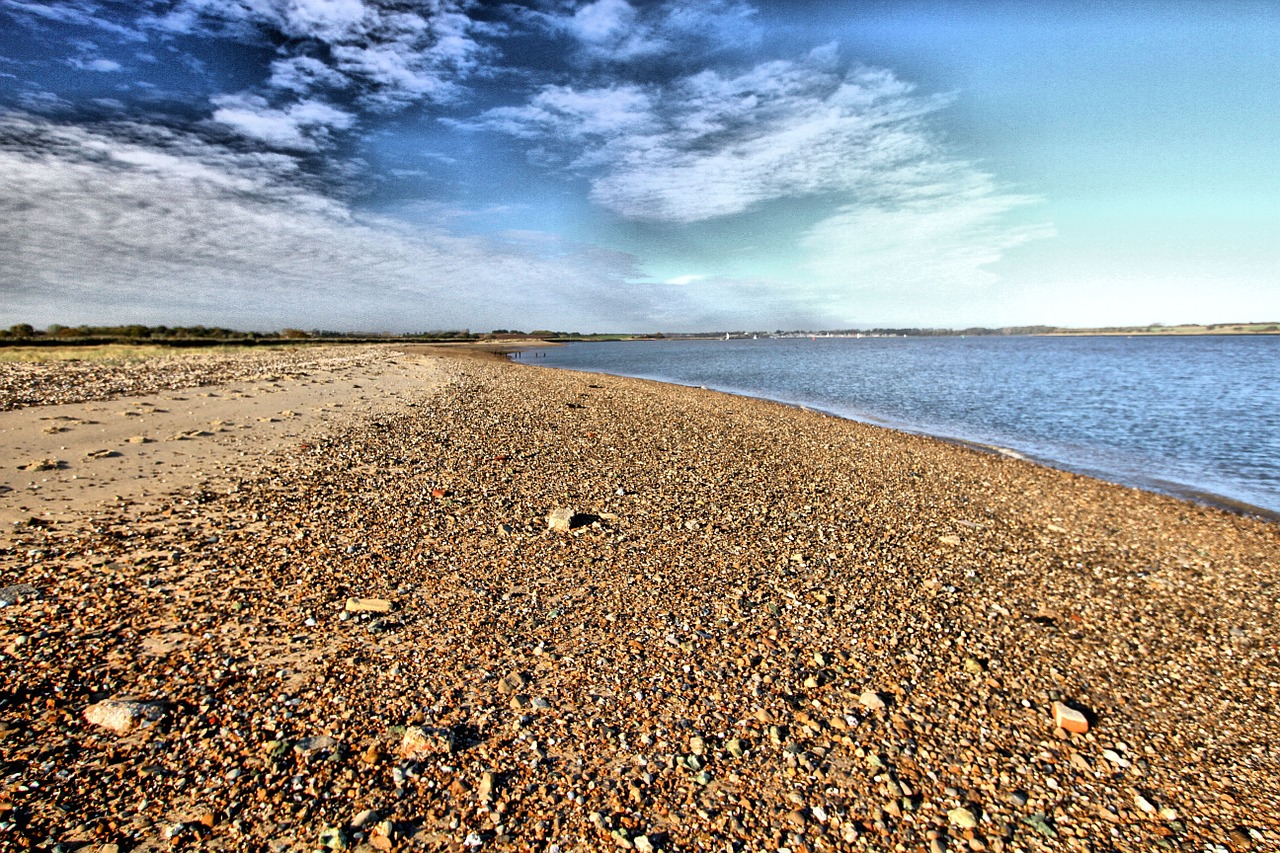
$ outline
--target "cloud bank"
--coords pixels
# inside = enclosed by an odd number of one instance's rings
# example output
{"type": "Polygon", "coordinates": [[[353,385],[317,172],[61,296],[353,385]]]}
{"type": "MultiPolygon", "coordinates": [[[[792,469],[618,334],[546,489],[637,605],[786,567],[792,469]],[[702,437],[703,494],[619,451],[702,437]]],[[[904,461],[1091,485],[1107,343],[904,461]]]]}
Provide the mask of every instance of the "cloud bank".
{"type": "Polygon", "coordinates": [[[0,114],[0,217],[5,223],[5,239],[0,242],[0,282],[11,310],[50,322],[105,322],[109,319],[165,323],[177,314],[245,328],[272,329],[285,325],[404,330],[465,327],[475,323],[517,327],[533,316],[562,318],[568,326],[607,327],[611,317],[640,314],[660,321],[663,308],[651,289],[626,283],[636,272],[633,258],[534,236],[461,237],[356,213],[307,185],[295,158],[279,154],[239,152],[171,131],[127,123],[94,130],[13,114],[0,114]]]}
{"type": "MultiPolygon", "coordinates": [[[[797,55],[771,56],[756,9],[740,0],[634,3],[623,0],[494,5],[466,0],[74,0],[55,5],[0,0],[0,12],[32,30],[76,28],[45,88],[25,84],[8,102],[22,111],[0,114],[0,206],[8,218],[0,253],[12,307],[70,304],[68,294],[99,311],[130,303],[161,318],[165,303],[190,315],[217,310],[242,325],[305,324],[285,317],[284,308],[317,317],[368,300],[368,321],[409,317],[402,304],[432,313],[418,325],[589,326],[750,325],[857,322],[868,296],[983,289],[996,280],[992,269],[1009,251],[1052,234],[1052,228],[1018,221],[1037,203],[956,154],[936,129],[954,95],[924,93],[892,71],[849,62],[834,43],[797,55]],[[466,198],[476,149],[521,149],[538,178],[560,179],[567,195],[583,188],[606,228],[569,222],[563,234],[517,234],[525,225],[512,221],[506,234],[466,234],[466,217],[442,196],[404,204],[422,213],[396,220],[354,200],[403,183],[466,198]],[[694,244],[725,223],[748,223],[781,204],[804,210],[768,248],[793,257],[790,274],[746,245],[718,263],[642,257],[585,244],[583,234],[611,246],[635,222],[694,244]],[[395,121],[428,135],[440,150],[377,152],[377,141],[395,121]],[[69,68],[96,87],[93,99],[54,84],[69,68]],[[176,103],[193,78],[206,87],[193,103],[176,103]],[[657,283],[641,274],[645,268],[669,270],[657,283]],[[205,53],[187,54],[178,45],[198,44],[205,53]],[[176,58],[182,74],[163,68],[176,58]]],[[[34,71],[41,61],[28,58],[5,66],[34,71]]]]}

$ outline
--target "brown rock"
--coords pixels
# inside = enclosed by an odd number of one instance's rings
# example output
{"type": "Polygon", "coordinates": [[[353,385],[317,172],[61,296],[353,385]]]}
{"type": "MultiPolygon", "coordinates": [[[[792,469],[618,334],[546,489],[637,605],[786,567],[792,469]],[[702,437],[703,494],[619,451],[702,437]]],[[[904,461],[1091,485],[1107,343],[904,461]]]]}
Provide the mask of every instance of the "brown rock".
{"type": "Polygon", "coordinates": [[[108,699],[87,707],[84,712],[84,717],[89,723],[106,728],[119,734],[124,734],[132,730],[145,721],[156,721],[164,716],[164,706],[160,703],[108,699]]]}
{"type": "Polygon", "coordinates": [[[1086,733],[1089,728],[1088,721],[1082,713],[1059,702],[1054,702],[1053,706],[1054,722],[1056,726],[1066,731],[1081,734],[1086,733]]]}

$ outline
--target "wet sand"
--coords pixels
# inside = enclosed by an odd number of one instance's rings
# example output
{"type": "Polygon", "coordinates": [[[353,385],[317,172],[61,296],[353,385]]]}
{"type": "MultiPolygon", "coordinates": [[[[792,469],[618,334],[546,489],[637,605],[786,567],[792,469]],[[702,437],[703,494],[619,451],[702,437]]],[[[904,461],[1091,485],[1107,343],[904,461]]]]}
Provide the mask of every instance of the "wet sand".
{"type": "Polygon", "coordinates": [[[756,400],[649,382],[420,352],[377,351],[367,361],[258,392],[247,381],[200,389],[219,397],[119,398],[66,416],[131,422],[117,437],[89,424],[39,420],[62,406],[19,409],[28,431],[61,423],[62,469],[16,471],[53,448],[7,442],[4,546],[0,553],[0,746],[0,849],[60,842],[131,849],[892,850],[1266,850],[1280,847],[1280,664],[1275,637],[1280,526],[936,441],[756,400]],[[182,473],[161,484],[141,451],[191,454],[157,467],[182,473]],[[1055,726],[1054,702],[1082,711],[1087,733],[1055,726]],[[194,430],[210,434],[129,445],[147,430],[122,411],[142,410],[158,440],[194,430]],[[84,460],[85,447],[121,453],[84,460]]]}

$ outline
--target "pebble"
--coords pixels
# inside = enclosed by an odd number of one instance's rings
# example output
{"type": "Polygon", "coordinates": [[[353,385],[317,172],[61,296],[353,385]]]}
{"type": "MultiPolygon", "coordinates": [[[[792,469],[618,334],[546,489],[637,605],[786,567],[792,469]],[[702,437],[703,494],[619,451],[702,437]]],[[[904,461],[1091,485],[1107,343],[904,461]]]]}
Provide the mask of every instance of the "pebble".
{"type": "Polygon", "coordinates": [[[574,518],[577,514],[573,508],[559,507],[551,511],[547,516],[546,520],[548,529],[555,531],[566,532],[570,530],[574,518]]]}
{"type": "Polygon", "coordinates": [[[146,723],[161,720],[165,714],[164,703],[106,699],[89,706],[83,712],[84,718],[90,723],[110,730],[118,734],[125,734],[146,723]]]}
{"type": "Polygon", "coordinates": [[[1083,734],[1089,732],[1089,722],[1083,713],[1060,702],[1054,702],[1052,707],[1055,726],[1069,732],[1083,734]]]}
{"type": "Polygon", "coordinates": [[[864,708],[873,712],[879,712],[886,710],[886,704],[878,692],[870,691],[864,691],[859,698],[859,702],[864,708]]]}
{"type": "Polygon", "coordinates": [[[457,849],[470,838],[484,849],[590,850],[625,844],[674,850],[1067,849],[1101,843],[1110,850],[1275,848],[1280,842],[1269,808],[1280,792],[1266,756],[1280,729],[1270,714],[1268,646],[1241,643],[1272,625],[1280,539],[1274,525],[825,416],[692,389],[477,361],[447,361],[449,383],[390,412],[253,457],[232,480],[212,478],[152,501],[111,502],[88,516],[6,528],[0,578],[41,590],[0,610],[8,694],[23,698],[0,709],[0,751],[20,773],[0,791],[0,847],[20,835],[25,850],[65,836],[71,813],[90,839],[126,848],[315,850],[324,840],[367,850],[457,849]],[[104,696],[166,697],[167,716],[118,740],[74,716],[104,696]],[[1113,738],[1049,736],[1046,717],[1054,701],[1093,707],[1113,738]],[[572,536],[540,535],[550,506],[599,508],[572,536]],[[373,594],[394,605],[386,611],[347,611],[346,598],[373,594]],[[1149,815],[1133,797],[1138,771],[1148,804],[1178,803],[1149,815]],[[964,527],[959,547],[938,549],[938,535],[964,527]],[[957,805],[973,817],[973,829],[951,819],[957,805]]]}
{"type": "Polygon", "coordinates": [[[40,591],[32,584],[21,583],[0,587],[0,606],[9,606],[40,598],[40,591]]]}
{"type": "Polygon", "coordinates": [[[375,598],[347,598],[345,605],[345,611],[355,613],[367,612],[374,613],[389,613],[393,608],[393,602],[387,599],[375,598]]]}

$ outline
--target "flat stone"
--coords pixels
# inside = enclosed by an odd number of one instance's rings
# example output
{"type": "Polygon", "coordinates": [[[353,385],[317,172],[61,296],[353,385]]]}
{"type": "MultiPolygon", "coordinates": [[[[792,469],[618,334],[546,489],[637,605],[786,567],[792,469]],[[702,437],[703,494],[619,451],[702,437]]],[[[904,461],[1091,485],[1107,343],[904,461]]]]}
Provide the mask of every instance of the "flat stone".
{"type": "Polygon", "coordinates": [[[163,703],[108,699],[87,707],[84,712],[85,719],[90,723],[110,730],[120,734],[128,733],[145,722],[153,722],[163,717],[165,709],[163,703]]]}
{"type": "Polygon", "coordinates": [[[27,600],[40,598],[40,591],[32,585],[23,583],[6,586],[0,589],[0,606],[7,606],[23,602],[27,600]]]}
{"type": "Polygon", "coordinates": [[[885,710],[886,704],[878,692],[872,691],[866,691],[860,695],[859,701],[862,707],[874,712],[879,712],[885,710]]]}
{"type": "Polygon", "coordinates": [[[345,605],[345,610],[351,612],[367,612],[386,613],[391,611],[394,605],[392,601],[386,599],[376,598],[348,598],[345,605]]]}
{"type": "Polygon", "coordinates": [[[338,741],[332,737],[322,735],[303,738],[296,742],[293,747],[296,753],[307,753],[321,751],[331,751],[337,747],[338,741]]]}
{"type": "Polygon", "coordinates": [[[1056,727],[1062,728],[1066,731],[1081,734],[1088,732],[1089,726],[1087,719],[1081,712],[1060,702],[1053,702],[1053,708],[1054,722],[1056,727]]]}
{"type": "Polygon", "coordinates": [[[977,825],[977,820],[973,812],[966,808],[961,807],[952,809],[947,812],[947,816],[950,823],[955,826],[965,829],[974,829],[977,825]]]}

